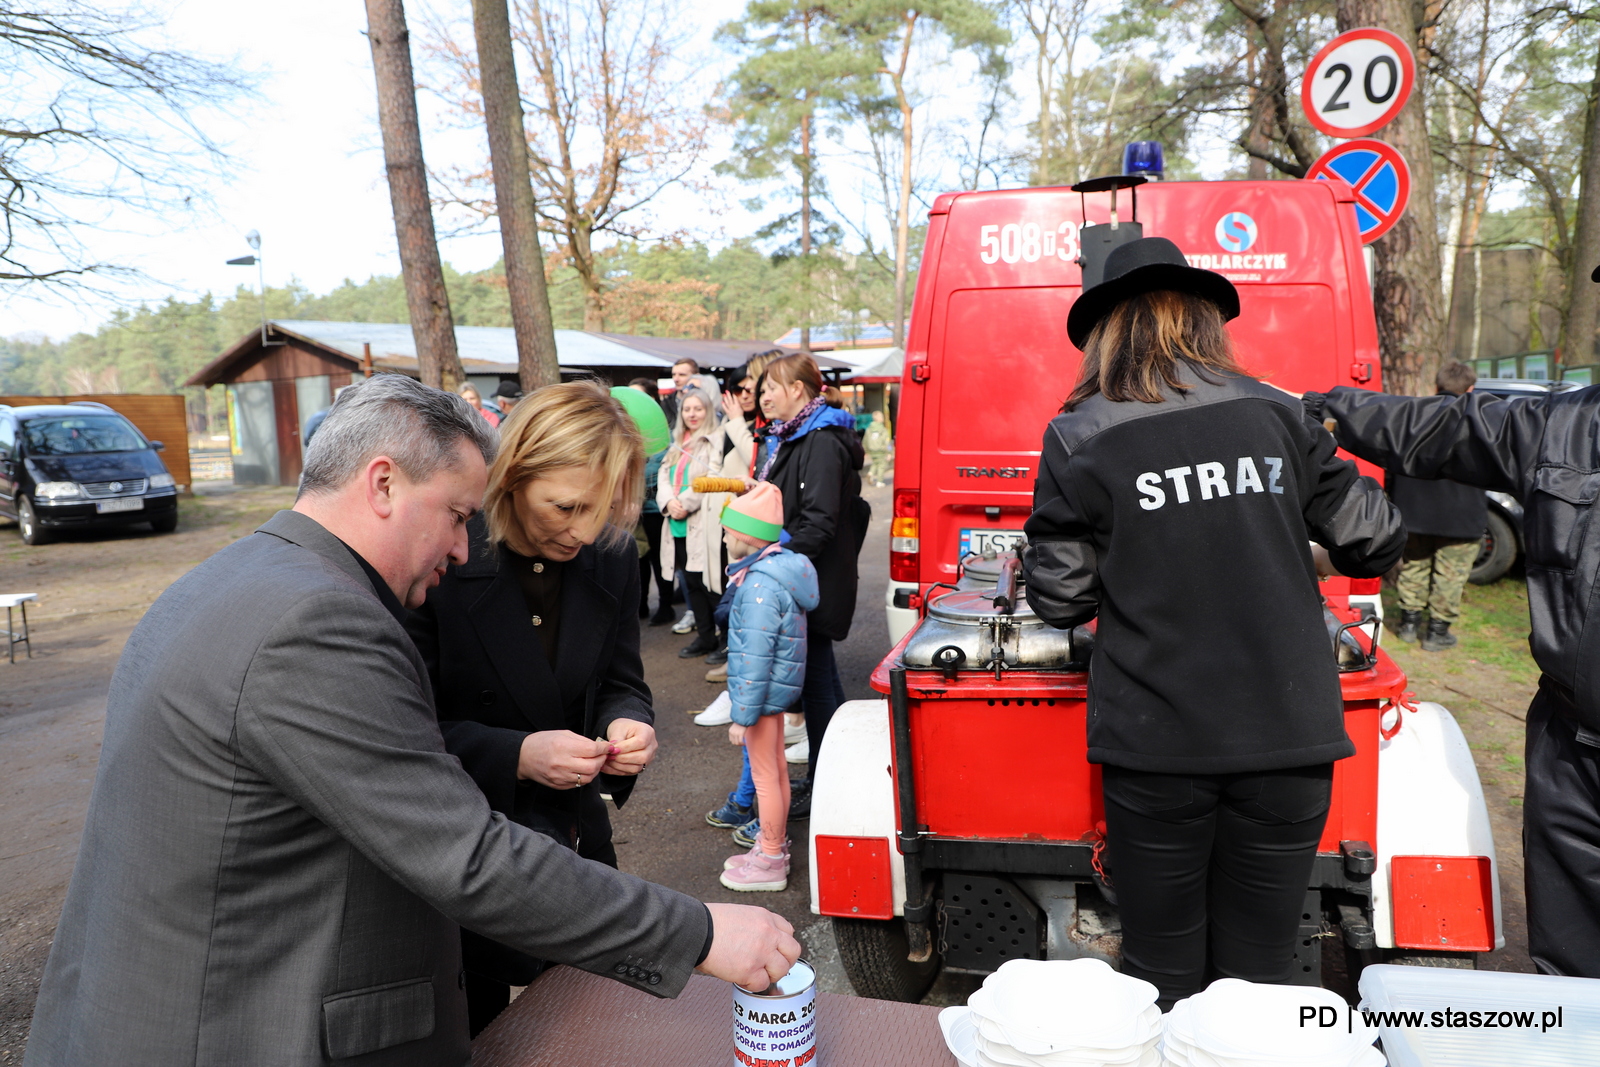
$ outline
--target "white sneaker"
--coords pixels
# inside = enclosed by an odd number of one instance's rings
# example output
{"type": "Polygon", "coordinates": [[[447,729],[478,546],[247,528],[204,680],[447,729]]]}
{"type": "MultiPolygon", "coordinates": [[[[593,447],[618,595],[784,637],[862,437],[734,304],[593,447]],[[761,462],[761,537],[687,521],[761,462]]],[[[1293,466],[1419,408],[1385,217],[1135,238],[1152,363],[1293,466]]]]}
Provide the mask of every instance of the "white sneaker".
{"type": "Polygon", "coordinates": [[[790,763],[802,764],[809,762],[809,740],[803,737],[798,743],[788,746],[785,753],[786,761],[790,763]]]}
{"type": "Polygon", "coordinates": [[[731,700],[728,693],[725,689],[707,708],[693,717],[695,724],[708,727],[728,725],[733,721],[731,715],[731,700]]]}
{"type": "Polygon", "coordinates": [[[688,610],[680,620],[672,626],[671,631],[676,634],[687,634],[694,630],[696,625],[695,618],[693,610],[688,610]]]}
{"type": "Polygon", "coordinates": [[[807,738],[806,729],[803,722],[797,725],[789,724],[785,724],[784,742],[786,746],[793,745],[807,738]]]}

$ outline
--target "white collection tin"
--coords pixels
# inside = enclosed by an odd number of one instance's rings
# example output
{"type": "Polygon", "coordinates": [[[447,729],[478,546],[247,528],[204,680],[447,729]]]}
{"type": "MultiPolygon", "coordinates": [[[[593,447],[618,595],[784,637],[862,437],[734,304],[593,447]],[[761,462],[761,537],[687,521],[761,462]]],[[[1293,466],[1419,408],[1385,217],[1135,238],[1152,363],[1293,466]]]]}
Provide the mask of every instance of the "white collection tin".
{"type": "Polygon", "coordinates": [[[737,985],[733,987],[735,1065],[741,1067],[816,1067],[816,982],[814,969],[805,960],[798,960],[787,975],[761,993],[753,993],[737,985]]]}

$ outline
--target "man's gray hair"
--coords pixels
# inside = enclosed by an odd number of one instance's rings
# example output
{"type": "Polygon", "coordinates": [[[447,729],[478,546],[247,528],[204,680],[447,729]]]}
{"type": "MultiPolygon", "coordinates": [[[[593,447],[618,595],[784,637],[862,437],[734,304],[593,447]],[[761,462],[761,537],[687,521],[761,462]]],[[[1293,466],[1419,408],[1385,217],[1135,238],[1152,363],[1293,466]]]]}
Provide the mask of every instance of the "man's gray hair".
{"type": "Polygon", "coordinates": [[[430,479],[439,469],[453,464],[459,441],[465,441],[480,452],[486,465],[493,463],[499,437],[488,421],[461,396],[426,386],[402,374],[383,373],[341,391],[315,435],[305,457],[300,492],[310,494],[334,492],[356,478],[373,458],[387,455],[409,479],[420,482],[430,479]]]}

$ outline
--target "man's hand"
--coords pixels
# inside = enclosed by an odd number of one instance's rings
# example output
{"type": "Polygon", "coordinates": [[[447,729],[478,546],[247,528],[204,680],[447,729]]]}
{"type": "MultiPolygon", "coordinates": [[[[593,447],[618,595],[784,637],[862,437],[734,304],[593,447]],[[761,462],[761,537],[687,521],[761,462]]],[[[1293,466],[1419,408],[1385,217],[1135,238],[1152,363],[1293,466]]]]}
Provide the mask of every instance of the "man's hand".
{"type": "Polygon", "coordinates": [[[763,990],[786,974],[801,954],[801,946],[793,936],[793,926],[780,916],[757,906],[708,903],[713,920],[713,941],[711,951],[697,970],[756,991],[763,990]]]}
{"type": "Polygon", "coordinates": [[[607,730],[607,737],[610,743],[610,756],[601,769],[606,774],[631,776],[639,774],[649,763],[657,752],[658,746],[653,726],[631,719],[621,718],[612,721],[607,730]]]}
{"type": "MultiPolygon", "coordinates": [[[[520,779],[531,780],[554,789],[565,790],[575,788],[592,780],[615,750],[615,746],[608,742],[591,740],[566,729],[531,733],[524,739],[519,756],[518,775],[520,779]]],[[[652,732],[651,749],[653,754],[654,745],[652,732]]]]}
{"type": "Polygon", "coordinates": [[[744,746],[746,727],[737,723],[732,723],[729,727],[729,738],[730,744],[737,746],[744,746]]]}

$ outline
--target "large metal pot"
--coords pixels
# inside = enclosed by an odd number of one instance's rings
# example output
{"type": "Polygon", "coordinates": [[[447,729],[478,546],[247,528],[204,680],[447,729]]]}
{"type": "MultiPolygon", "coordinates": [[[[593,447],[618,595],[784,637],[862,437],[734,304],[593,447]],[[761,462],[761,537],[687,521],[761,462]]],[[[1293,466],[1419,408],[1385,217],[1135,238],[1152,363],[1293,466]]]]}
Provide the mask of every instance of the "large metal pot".
{"type": "Polygon", "coordinates": [[[903,653],[905,667],[941,670],[952,679],[959,670],[992,670],[998,678],[1006,670],[1049,671],[1085,671],[1093,645],[1093,635],[1082,626],[1071,631],[1055,629],[1041,620],[1027,604],[1025,591],[1017,593],[1013,610],[1008,613],[995,606],[995,589],[958,589],[933,598],[903,653]]]}

